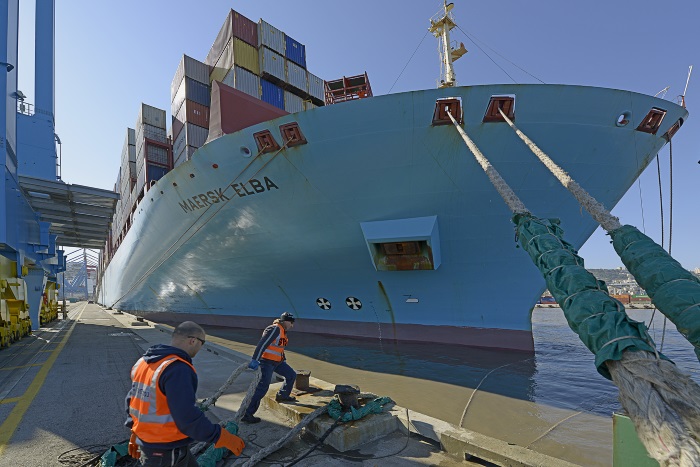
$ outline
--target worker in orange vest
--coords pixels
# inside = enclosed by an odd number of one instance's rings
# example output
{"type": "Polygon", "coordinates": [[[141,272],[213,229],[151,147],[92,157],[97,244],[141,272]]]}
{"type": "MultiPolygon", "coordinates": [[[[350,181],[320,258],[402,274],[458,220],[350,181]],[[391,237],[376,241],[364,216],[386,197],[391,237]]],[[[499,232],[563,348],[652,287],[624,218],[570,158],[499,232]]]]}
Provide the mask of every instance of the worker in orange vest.
{"type": "Polygon", "coordinates": [[[197,462],[188,447],[194,441],[213,442],[217,448],[225,447],[238,457],[244,448],[244,442],[238,437],[219,425],[211,422],[195,404],[198,379],[192,360],[205,343],[206,336],[204,330],[194,322],[186,321],[174,328],[170,345],[159,344],[150,347],[131,369],[132,386],[126,398],[128,416],[125,425],[131,429],[132,435],[129,444],[129,455],[139,459],[142,466],[162,466],[197,467],[197,462]]]}
{"type": "Polygon", "coordinates": [[[296,377],[296,372],[287,364],[284,349],[288,343],[287,332],[294,326],[295,318],[293,314],[285,312],[269,326],[265,328],[248,367],[254,369],[261,368],[261,378],[252,398],[249,406],[241,420],[247,423],[257,423],[262,420],[254,415],[259,407],[261,401],[269,388],[273,373],[277,373],[285,379],[284,385],[276,395],[276,402],[295,402],[297,398],[290,396],[296,377]]]}

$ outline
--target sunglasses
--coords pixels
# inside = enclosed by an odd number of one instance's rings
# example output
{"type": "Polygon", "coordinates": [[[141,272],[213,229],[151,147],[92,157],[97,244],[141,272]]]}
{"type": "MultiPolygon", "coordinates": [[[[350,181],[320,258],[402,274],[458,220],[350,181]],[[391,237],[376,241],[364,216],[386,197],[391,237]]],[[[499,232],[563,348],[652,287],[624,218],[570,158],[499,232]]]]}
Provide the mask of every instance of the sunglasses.
{"type": "Polygon", "coordinates": [[[189,338],[194,338],[200,341],[202,345],[204,345],[206,341],[204,339],[194,336],[186,336],[189,338]]]}

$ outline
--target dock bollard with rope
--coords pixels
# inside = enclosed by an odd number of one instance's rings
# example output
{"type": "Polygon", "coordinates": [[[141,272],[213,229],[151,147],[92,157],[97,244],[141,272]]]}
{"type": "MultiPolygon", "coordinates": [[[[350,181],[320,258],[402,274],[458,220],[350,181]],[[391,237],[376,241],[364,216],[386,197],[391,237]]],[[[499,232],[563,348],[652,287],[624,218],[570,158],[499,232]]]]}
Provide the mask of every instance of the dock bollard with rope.
{"type": "MultiPolygon", "coordinates": [[[[644,325],[629,318],[620,302],[610,297],[604,282],[598,280],[584,268],[583,261],[572,246],[563,239],[563,232],[557,220],[539,219],[533,216],[448,111],[448,116],[494,186],[513,213],[513,218],[520,243],[542,274],[550,290],[564,313],[570,327],[595,356],[595,364],[600,374],[613,381],[619,389],[621,403],[634,424],[638,435],[650,456],[664,466],[683,466],[700,465],[700,445],[697,438],[700,433],[700,387],[665,357],[657,352],[655,346],[644,325]]],[[[606,218],[605,223],[615,227],[616,218],[606,218]]],[[[595,207],[593,198],[585,203],[595,207]]],[[[576,184],[566,174],[568,184],[576,184]]]]}
{"type": "MultiPolygon", "coordinates": [[[[343,424],[355,420],[359,420],[367,415],[381,413],[386,405],[394,403],[389,397],[379,397],[374,394],[365,393],[359,394],[358,399],[372,399],[361,407],[344,407],[338,399],[334,398],[330,400],[328,404],[321,406],[306,416],[282,438],[252,455],[242,466],[251,467],[259,463],[268,456],[281,448],[297,435],[311,422],[322,415],[327,414],[335,420],[331,427],[306,454],[298,459],[294,463],[300,460],[321,444],[334,429],[343,424]]],[[[216,448],[210,443],[197,443],[191,448],[191,452],[197,457],[197,462],[200,467],[215,467],[220,461],[224,460],[224,466],[231,465],[241,459],[237,457],[226,459],[230,452],[227,448],[216,448]]],[[[239,434],[240,420],[244,415],[261,377],[261,369],[254,370],[254,377],[250,384],[238,410],[232,418],[220,422],[222,429],[226,429],[233,434],[239,434]]],[[[198,403],[200,410],[206,411],[213,406],[225,391],[248,367],[248,363],[244,363],[235,369],[224,384],[211,396],[198,403]]],[[[128,440],[120,444],[112,446],[101,457],[99,466],[104,467],[115,466],[118,459],[128,456],[126,447],[128,440]]]]}

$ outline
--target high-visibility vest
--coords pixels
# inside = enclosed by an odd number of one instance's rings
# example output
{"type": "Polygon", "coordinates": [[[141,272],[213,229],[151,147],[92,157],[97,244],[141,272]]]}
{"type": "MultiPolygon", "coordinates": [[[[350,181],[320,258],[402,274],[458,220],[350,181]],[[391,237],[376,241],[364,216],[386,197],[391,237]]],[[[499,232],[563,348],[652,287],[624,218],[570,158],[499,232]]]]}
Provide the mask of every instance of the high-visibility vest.
{"type": "Polygon", "coordinates": [[[187,364],[196,372],[192,364],[181,357],[173,354],[163,359],[149,364],[142,358],[136,362],[131,371],[132,385],[128,395],[130,397],[129,412],[133,421],[132,430],[138,438],[147,443],[168,443],[178,441],[187,438],[177,427],[171,414],[166,396],[160,389],[158,384],[160,376],[169,365],[176,361],[181,361],[187,364]]]}
{"type": "Polygon", "coordinates": [[[265,359],[279,362],[283,360],[284,348],[288,342],[285,329],[279,322],[274,322],[278,327],[280,331],[278,338],[269,345],[264,351],[261,358],[265,359]]]}

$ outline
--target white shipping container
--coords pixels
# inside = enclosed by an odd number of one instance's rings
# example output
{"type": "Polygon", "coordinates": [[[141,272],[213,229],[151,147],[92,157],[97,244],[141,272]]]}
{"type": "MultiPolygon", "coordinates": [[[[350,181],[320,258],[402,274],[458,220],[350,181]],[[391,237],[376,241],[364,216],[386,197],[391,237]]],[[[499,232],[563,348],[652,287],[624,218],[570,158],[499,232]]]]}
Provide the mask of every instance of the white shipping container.
{"type": "Polygon", "coordinates": [[[125,144],[131,145],[135,145],[135,130],[131,128],[127,128],[127,135],[126,137],[125,144]]]}
{"type": "Polygon", "coordinates": [[[284,56],[285,52],[286,42],[284,33],[263,20],[261,18],[258,24],[258,42],[259,44],[275,51],[284,56]]]}
{"type": "Polygon", "coordinates": [[[174,167],[176,167],[187,161],[191,159],[194,152],[198,149],[191,146],[184,146],[176,158],[175,157],[174,167]]]}
{"type": "Polygon", "coordinates": [[[304,110],[311,110],[318,107],[310,101],[306,100],[304,102],[304,110]]]}
{"type": "Polygon", "coordinates": [[[193,124],[187,123],[185,128],[182,130],[187,132],[186,141],[187,139],[187,145],[196,148],[198,148],[204,145],[207,139],[209,131],[207,128],[203,128],[193,124]]]}
{"type": "Polygon", "coordinates": [[[166,114],[165,110],[162,110],[143,103],[142,102],[136,125],[138,132],[138,126],[141,124],[147,124],[156,127],[161,128],[165,130],[166,126],[166,114]]]}
{"type": "Polygon", "coordinates": [[[308,87],[307,70],[303,68],[295,63],[289,60],[285,60],[286,64],[286,77],[285,81],[294,87],[304,92],[308,92],[308,87]]]}
{"type": "Polygon", "coordinates": [[[145,124],[136,129],[137,140],[145,138],[165,143],[167,140],[167,131],[163,128],[147,124],[145,124]]]}
{"type": "Polygon", "coordinates": [[[325,101],[325,93],[324,80],[308,72],[308,83],[309,87],[308,91],[311,96],[316,98],[322,101],[325,101]]]}
{"type": "Polygon", "coordinates": [[[171,102],[179,88],[181,83],[185,76],[205,84],[209,83],[209,67],[205,64],[186,55],[183,55],[171,84],[171,102]]]}
{"type": "Polygon", "coordinates": [[[285,109],[284,110],[290,113],[294,113],[299,112],[304,110],[304,106],[302,98],[288,91],[284,91],[284,105],[285,109]]]}
{"type": "Polygon", "coordinates": [[[238,66],[234,66],[234,68],[228,73],[223,81],[223,83],[258,99],[260,98],[260,77],[238,66]]]}
{"type": "Polygon", "coordinates": [[[233,67],[234,63],[234,51],[233,38],[231,38],[226,45],[221,55],[216,63],[212,69],[211,68],[212,73],[208,77],[207,83],[210,83],[214,79],[218,80],[225,75],[227,70],[229,70],[233,67]]]}
{"type": "Polygon", "coordinates": [[[260,67],[261,75],[267,74],[275,77],[282,81],[285,81],[285,58],[281,55],[269,49],[263,47],[260,51],[259,57],[260,61],[260,67]]]}
{"type": "Polygon", "coordinates": [[[183,150],[186,144],[186,131],[183,129],[175,140],[173,144],[173,148],[174,160],[176,160],[183,150]]]}
{"type": "Polygon", "coordinates": [[[173,146],[173,154],[175,154],[175,161],[187,145],[196,148],[202,147],[207,139],[209,130],[190,123],[186,123],[175,142],[173,146]]]}

